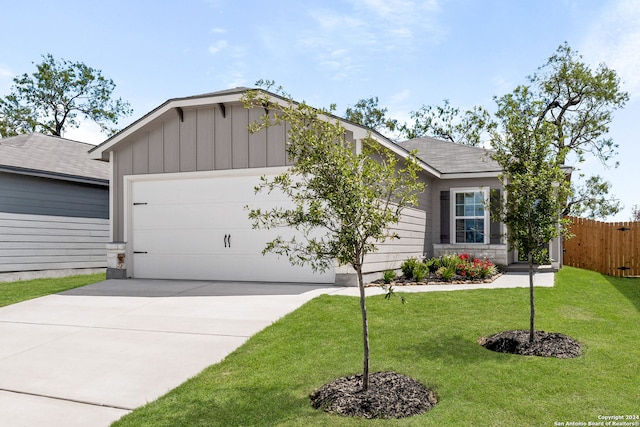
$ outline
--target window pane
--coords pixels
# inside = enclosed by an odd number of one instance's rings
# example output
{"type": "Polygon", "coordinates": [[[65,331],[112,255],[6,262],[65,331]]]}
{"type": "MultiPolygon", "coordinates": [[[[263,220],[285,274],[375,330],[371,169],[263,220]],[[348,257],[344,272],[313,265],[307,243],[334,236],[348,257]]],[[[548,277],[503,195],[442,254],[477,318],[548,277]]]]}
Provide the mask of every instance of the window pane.
{"type": "Polygon", "coordinates": [[[457,219],[456,222],[456,243],[465,243],[465,220],[463,219],[457,219]]]}
{"type": "Polygon", "coordinates": [[[464,201],[465,205],[471,205],[474,203],[475,197],[475,193],[464,193],[464,201]]]}
{"type": "Polygon", "coordinates": [[[484,243],[484,220],[480,219],[456,219],[456,243],[484,243]]]}

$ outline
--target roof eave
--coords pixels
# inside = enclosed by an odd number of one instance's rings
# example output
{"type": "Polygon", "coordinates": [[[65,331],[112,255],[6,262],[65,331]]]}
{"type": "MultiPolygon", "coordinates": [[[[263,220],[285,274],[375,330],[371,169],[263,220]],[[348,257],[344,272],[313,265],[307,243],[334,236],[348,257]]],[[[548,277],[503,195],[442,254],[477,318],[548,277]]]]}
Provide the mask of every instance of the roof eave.
{"type": "Polygon", "coordinates": [[[108,187],[109,185],[109,180],[105,179],[65,174],[48,171],[36,170],[24,168],[2,165],[0,168],[0,172],[10,173],[29,176],[60,180],[108,187]]]}

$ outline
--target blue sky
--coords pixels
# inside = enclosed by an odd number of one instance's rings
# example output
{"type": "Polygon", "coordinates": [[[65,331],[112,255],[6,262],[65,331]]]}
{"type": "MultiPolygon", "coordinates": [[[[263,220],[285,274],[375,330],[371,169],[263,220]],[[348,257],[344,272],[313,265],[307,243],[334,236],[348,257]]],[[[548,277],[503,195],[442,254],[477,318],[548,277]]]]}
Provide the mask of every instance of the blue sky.
{"type": "MultiPolygon", "coordinates": [[[[19,1],[3,3],[0,33],[0,97],[8,94],[14,76],[34,71],[43,54],[83,63],[98,69],[117,84],[115,95],[129,101],[135,113],[120,124],[125,126],[168,99],[216,91],[237,86],[253,86],[258,79],[273,79],[298,99],[323,108],[335,102],[340,113],[360,99],[376,96],[391,116],[406,121],[410,112],[424,105],[441,104],[445,98],[461,109],[480,104],[494,110],[493,96],[510,92],[522,83],[566,40],[594,68],[600,61],[617,70],[632,98],[624,110],[617,112],[609,132],[619,147],[620,168],[605,168],[594,160],[578,166],[586,173],[605,175],[626,209],[608,220],[629,220],[632,205],[640,204],[640,146],[637,142],[640,111],[640,0],[487,0],[340,0],[272,0],[267,2],[251,0],[101,1],[19,1]]],[[[94,126],[87,124],[64,136],[97,144],[104,139],[94,126]]]]}

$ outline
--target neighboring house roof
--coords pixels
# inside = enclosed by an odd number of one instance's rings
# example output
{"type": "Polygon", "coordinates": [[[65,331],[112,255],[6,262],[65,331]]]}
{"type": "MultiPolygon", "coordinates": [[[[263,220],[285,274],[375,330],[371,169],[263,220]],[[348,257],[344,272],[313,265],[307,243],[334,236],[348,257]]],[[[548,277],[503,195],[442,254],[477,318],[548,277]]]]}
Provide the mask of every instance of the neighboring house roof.
{"type": "Polygon", "coordinates": [[[3,171],[80,182],[85,182],[104,185],[108,184],[110,169],[108,164],[91,159],[88,153],[93,145],[67,139],[35,133],[0,139],[0,170],[3,171]]]}
{"type": "Polygon", "coordinates": [[[498,163],[490,157],[491,151],[484,148],[454,143],[436,139],[431,137],[424,137],[396,143],[408,151],[416,151],[419,158],[423,161],[431,166],[442,174],[472,174],[476,175],[480,174],[484,174],[488,176],[495,176],[500,173],[502,169],[498,163]]]}

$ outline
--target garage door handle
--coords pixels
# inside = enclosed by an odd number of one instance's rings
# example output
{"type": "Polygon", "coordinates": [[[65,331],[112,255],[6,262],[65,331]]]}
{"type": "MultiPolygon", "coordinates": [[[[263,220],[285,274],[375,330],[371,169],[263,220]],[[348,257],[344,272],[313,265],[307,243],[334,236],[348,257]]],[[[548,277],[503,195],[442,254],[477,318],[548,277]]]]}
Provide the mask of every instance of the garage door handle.
{"type": "Polygon", "coordinates": [[[230,249],[231,245],[231,234],[229,234],[228,237],[227,242],[228,240],[228,246],[230,249]]]}
{"type": "Polygon", "coordinates": [[[229,247],[230,249],[231,245],[231,235],[229,234],[225,234],[224,237],[224,244],[225,248],[229,247]]]}
{"type": "Polygon", "coordinates": [[[149,252],[145,251],[133,251],[134,254],[146,254],[149,252]]]}

